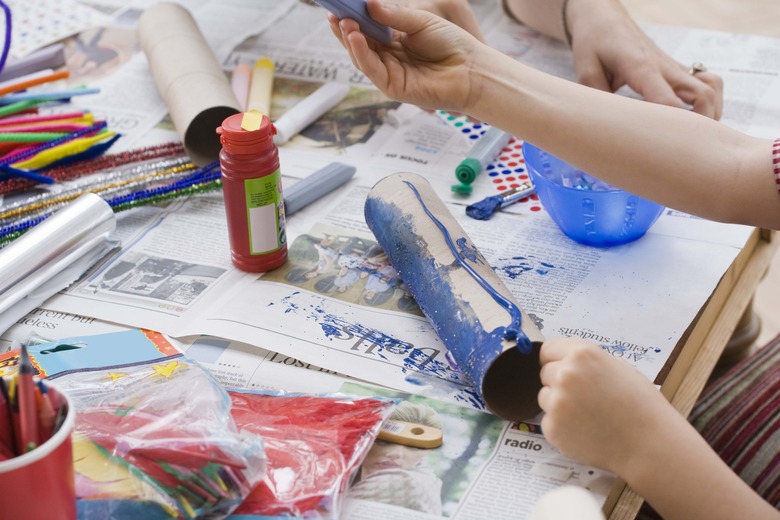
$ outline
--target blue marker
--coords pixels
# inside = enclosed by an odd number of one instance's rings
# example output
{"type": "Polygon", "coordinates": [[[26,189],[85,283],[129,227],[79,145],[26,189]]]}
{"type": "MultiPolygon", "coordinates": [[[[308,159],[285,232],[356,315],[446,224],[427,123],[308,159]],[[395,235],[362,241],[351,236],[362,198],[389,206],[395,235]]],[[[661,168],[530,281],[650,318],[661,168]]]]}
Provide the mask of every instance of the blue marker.
{"type": "Polygon", "coordinates": [[[370,37],[386,45],[392,44],[392,30],[388,27],[380,24],[371,18],[368,12],[366,0],[314,0],[315,2],[328,10],[340,19],[347,18],[353,19],[358,22],[361,32],[370,37]]]}
{"type": "Polygon", "coordinates": [[[353,166],[337,162],[333,162],[311,174],[284,191],[285,212],[288,216],[323,196],[347,182],[354,174],[357,169],[353,166]]]}
{"type": "MultiPolygon", "coordinates": [[[[467,158],[462,161],[456,168],[455,173],[457,179],[462,183],[466,185],[471,184],[482,170],[497,157],[501,150],[506,147],[512,138],[512,136],[495,127],[490,127],[484,135],[483,134],[469,152],[467,158]]],[[[453,186],[453,191],[461,191],[460,187],[453,186]]],[[[464,191],[471,192],[470,188],[464,191]]]]}

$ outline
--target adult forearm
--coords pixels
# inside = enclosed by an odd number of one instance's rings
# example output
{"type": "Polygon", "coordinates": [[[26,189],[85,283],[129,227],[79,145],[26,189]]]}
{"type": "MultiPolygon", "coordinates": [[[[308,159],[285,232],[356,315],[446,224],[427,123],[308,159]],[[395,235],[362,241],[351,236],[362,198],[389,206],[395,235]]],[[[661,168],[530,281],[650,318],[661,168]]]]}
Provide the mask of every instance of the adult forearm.
{"type": "Polygon", "coordinates": [[[531,142],[579,168],[608,182],[671,207],[711,219],[780,228],[780,203],[771,172],[771,142],[747,136],[712,120],[684,110],[657,105],[584,87],[531,69],[492,49],[481,47],[471,74],[475,88],[465,112],[531,142]]]}
{"type": "Polygon", "coordinates": [[[563,0],[503,0],[505,8],[512,17],[525,25],[557,39],[564,40],[564,33],[562,17],[562,12],[563,0]]]}

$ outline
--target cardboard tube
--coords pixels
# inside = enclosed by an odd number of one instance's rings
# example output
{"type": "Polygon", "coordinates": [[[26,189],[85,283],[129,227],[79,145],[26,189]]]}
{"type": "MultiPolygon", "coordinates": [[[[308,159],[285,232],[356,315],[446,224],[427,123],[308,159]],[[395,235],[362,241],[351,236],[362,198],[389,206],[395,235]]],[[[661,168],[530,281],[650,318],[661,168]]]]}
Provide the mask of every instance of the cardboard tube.
{"type": "Polygon", "coordinates": [[[240,105],[217,60],[189,12],[181,5],[170,3],[160,3],[146,9],[140,18],[137,30],[139,40],[148,60],[152,74],[186,150],[195,164],[202,165],[217,160],[221,145],[215,130],[225,118],[240,111],[240,105]]]}
{"type": "Polygon", "coordinates": [[[392,264],[460,368],[471,380],[491,412],[507,420],[528,420],[538,413],[537,395],[541,386],[538,356],[543,337],[532,321],[515,301],[513,297],[425,179],[412,173],[399,173],[387,177],[375,185],[369,193],[365,207],[366,222],[387,254],[392,264]]]}

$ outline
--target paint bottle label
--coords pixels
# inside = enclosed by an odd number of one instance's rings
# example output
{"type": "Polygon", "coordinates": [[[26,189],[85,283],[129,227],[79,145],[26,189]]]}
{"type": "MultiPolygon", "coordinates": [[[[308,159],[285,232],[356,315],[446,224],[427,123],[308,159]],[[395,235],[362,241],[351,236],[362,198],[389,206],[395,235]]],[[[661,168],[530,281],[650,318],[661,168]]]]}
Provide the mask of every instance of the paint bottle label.
{"type": "Polygon", "coordinates": [[[281,178],[281,170],[277,170],[271,174],[255,179],[248,179],[244,181],[244,187],[246,199],[249,253],[253,255],[271,253],[279,250],[285,243],[285,229],[283,200],[280,188],[281,178]]]}

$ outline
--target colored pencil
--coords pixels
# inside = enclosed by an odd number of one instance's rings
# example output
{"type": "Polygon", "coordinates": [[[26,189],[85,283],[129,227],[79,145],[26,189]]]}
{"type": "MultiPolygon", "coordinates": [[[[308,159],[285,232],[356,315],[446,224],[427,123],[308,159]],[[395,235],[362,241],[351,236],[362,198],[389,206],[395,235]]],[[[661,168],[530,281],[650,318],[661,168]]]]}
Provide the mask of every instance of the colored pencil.
{"type": "Polygon", "coordinates": [[[15,443],[13,435],[13,431],[10,402],[4,378],[0,377],[0,450],[5,454],[9,454],[13,456],[15,449],[15,443]]]}
{"type": "Polygon", "coordinates": [[[33,378],[34,369],[29,357],[26,346],[22,345],[20,353],[18,374],[17,391],[18,396],[17,398],[18,406],[20,439],[17,439],[17,453],[21,454],[31,450],[38,446],[39,442],[38,429],[38,416],[35,401],[35,385],[33,378]]]}

